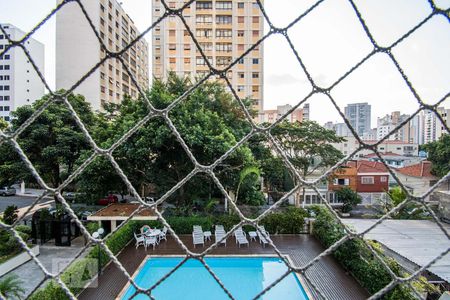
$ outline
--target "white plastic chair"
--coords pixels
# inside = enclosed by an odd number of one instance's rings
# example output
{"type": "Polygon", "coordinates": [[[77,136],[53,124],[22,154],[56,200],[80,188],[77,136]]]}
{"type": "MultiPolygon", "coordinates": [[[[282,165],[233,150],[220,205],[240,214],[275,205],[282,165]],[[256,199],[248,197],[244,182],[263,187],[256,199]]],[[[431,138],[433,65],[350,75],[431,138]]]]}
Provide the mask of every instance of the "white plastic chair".
{"type": "Polygon", "coordinates": [[[146,251],[149,245],[153,245],[153,249],[154,251],[156,244],[157,246],[157,238],[155,237],[146,237],[145,240],[144,244],[145,248],[146,251]]]}
{"type": "Polygon", "coordinates": [[[144,240],[145,242],[145,237],[141,234],[137,235],[135,232],[134,235],[136,243],[136,249],[137,249],[139,245],[144,245],[145,247],[144,240]]]}
{"type": "Polygon", "coordinates": [[[166,238],[167,230],[168,230],[166,226],[164,226],[159,236],[159,241],[164,240],[166,241],[167,240],[166,238]]]}

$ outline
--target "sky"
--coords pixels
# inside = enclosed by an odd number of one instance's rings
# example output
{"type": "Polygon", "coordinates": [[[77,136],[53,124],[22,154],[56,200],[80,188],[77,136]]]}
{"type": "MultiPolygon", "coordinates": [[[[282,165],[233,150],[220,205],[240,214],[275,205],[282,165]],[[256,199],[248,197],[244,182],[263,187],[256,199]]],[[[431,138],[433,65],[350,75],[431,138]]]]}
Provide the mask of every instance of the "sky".
{"type": "MultiPolygon", "coordinates": [[[[326,0],[287,31],[293,45],[313,79],[318,85],[325,88],[331,85],[364,57],[374,48],[347,0],[326,0]]],[[[395,47],[392,52],[419,95],[425,103],[434,104],[450,91],[450,24],[445,17],[438,14],[395,47]]],[[[392,60],[384,53],[377,53],[332,89],[331,94],[342,111],[348,103],[367,102],[372,105],[372,127],[376,127],[376,118],[397,110],[403,113],[411,113],[418,109],[418,103],[405,83],[392,60]]],[[[312,88],[285,37],[281,35],[273,35],[264,42],[264,109],[273,109],[278,105],[289,104],[294,105],[305,98],[310,92],[312,88]]],[[[354,0],[374,38],[380,46],[389,46],[431,13],[431,8],[426,0],[354,0]]],[[[55,7],[56,0],[0,0],[0,22],[11,23],[25,31],[30,30],[55,7]]],[[[285,27],[308,9],[316,1],[306,0],[264,0],[264,7],[273,25],[277,27],[285,27]]],[[[34,33],[34,38],[45,44],[45,77],[53,89],[55,80],[55,21],[53,17],[34,33]]],[[[311,118],[322,124],[328,121],[342,122],[341,118],[327,96],[316,94],[306,102],[310,104],[311,118]]],[[[151,25],[151,0],[121,0],[123,7],[134,21],[139,30],[143,31],[151,25]]],[[[447,10],[450,6],[450,0],[436,0],[437,6],[447,10]]],[[[151,33],[144,36],[151,46],[151,33]]],[[[450,107],[450,98],[444,102],[444,107],[450,107]]],[[[265,31],[270,29],[266,22],[265,31]]]]}

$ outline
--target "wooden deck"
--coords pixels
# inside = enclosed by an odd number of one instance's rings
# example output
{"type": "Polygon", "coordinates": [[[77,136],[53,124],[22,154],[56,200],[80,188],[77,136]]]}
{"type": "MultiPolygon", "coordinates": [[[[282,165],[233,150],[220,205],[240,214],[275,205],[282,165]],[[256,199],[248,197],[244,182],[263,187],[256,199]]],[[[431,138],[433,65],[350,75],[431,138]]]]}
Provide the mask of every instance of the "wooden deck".
{"type": "MultiPolygon", "coordinates": [[[[328,299],[339,300],[349,300],[366,299],[370,295],[357,283],[354,278],[347,274],[337,262],[331,257],[327,256],[312,266],[306,273],[308,277],[320,290],[328,299]]],[[[272,239],[283,254],[287,254],[295,265],[299,266],[306,263],[324,250],[323,248],[313,236],[306,235],[288,235],[272,236],[272,239]]],[[[110,264],[105,269],[99,278],[97,287],[90,287],[86,289],[79,295],[79,299],[87,300],[90,299],[115,299],[127,283],[125,276],[114,264],[110,264]]],[[[169,236],[167,242],[163,242],[153,251],[150,247],[146,253],[142,246],[136,250],[133,244],[128,245],[121,253],[118,258],[131,276],[132,276],[147,255],[171,255],[184,254],[179,245],[172,239],[169,236]]],[[[275,255],[274,250],[268,246],[264,249],[258,242],[251,242],[249,247],[238,248],[232,240],[229,240],[226,247],[222,246],[214,250],[211,254],[220,255],[241,255],[262,254],[275,255]]],[[[190,235],[180,236],[189,249],[194,249],[192,243],[192,239],[190,235]]],[[[312,287],[306,286],[312,296],[313,299],[321,299],[312,287]]],[[[197,246],[197,250],[201,252],[201,247],[197,246]]]]}

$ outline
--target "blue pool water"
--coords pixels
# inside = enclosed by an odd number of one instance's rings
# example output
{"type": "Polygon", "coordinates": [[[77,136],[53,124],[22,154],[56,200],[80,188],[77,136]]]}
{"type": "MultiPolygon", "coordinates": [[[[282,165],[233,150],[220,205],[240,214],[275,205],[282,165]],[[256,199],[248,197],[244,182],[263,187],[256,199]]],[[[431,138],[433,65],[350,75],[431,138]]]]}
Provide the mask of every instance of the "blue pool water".
{"type": "MultiPolygon", "coordinates": [[[[235,299],[252,299],[261,291],[286,272],[287,268],[283,262],[278,258],[257,257],[253,258],[233,257],[217,257],[204,259],[231,293],[235,299]]],[[[152,296],[159,300],[183,299],[187,300],[202,299],[229,299],[223,290],[201,263],[194,259],[190,259],[152,291],[152,296]]],[[[177,256],[172,258],[149,258],[135,277],[136,283],[143,288],[148,288],[173,269],[182,259],[177,256]]],[[[259,299],[272,300],[278,299],[289,300],[308,300],[306,293],[295,275],[291,273],[259,299]]],[[[134,287],[130,286],[121,299],[128,300],[135,291],[134,287]]],[[[145,295],[141,294],[132,299],[150,299],[145,295]]]]}

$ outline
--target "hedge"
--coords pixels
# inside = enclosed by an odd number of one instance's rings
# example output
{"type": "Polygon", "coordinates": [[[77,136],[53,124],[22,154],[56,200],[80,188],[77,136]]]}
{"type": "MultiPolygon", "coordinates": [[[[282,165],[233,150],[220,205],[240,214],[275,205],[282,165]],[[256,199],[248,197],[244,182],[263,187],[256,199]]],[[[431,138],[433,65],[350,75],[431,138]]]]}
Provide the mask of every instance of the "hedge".
{"type": "MultiPolygon", "coordinates": [[[[356,280],[372,295],[390,283],[392,279],[390,275],[383,265],[372,253],[366,244],[360,239],[352,239],[344,243],[333,252],[333,255],[344,268],[351,273],[356,280]]],[[[339,224],[332,214],[326,209],[322,207],[314,207],[317,216],[313,229],[313,235],[321,242],[324,247],[328,248],[343,237],[345,233],[343,226],[339,224]]],[[[395,288],[382,297],[383,299],[392,300],[411,300],[415,299],[413,292],[408,286],[398,284],[395,288]]],[[[395,260],[384,255],[380,247],[373,242],[371,242],[376,250],[394,272],[398,276],[403,277],[408,276],[402,270],[400,266],[395,260]]],[[[425,281],[426,284],[421,284],[420,289],[429,291],[432,290],[431,286],[425,281]]],[[[421,278],[422,283],[425,279],[421,278]]]]}

